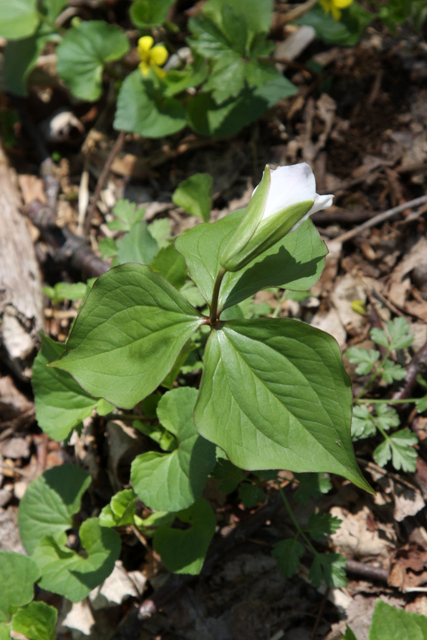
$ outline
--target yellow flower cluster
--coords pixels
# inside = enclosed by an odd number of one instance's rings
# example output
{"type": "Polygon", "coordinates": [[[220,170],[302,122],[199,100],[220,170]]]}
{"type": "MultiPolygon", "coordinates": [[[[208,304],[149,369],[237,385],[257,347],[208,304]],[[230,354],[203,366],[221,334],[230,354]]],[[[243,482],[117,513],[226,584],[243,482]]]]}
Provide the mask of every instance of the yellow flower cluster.
{"type": "Polygon", "coordinates": [[[353,0],[320,0],[320,4],[324,10],[326,14],[332,13],[332,15],[335,20],[339,20],[341,16],[341,10],[346,8],[352,4],[353,0]]]}
{"type": "Polygon", "coordinates": [[[150,36],[143,36],[138,41],[137,51],[141,61],[138,66],[142,74],[143,75],[147,75],[152,68],[159,78],[165,77],[166,73],[161,67],[166,61],[168,57],[168,51],[163,45],[159,44],[153,46],[154,42],[153,38],[150,36]]]}

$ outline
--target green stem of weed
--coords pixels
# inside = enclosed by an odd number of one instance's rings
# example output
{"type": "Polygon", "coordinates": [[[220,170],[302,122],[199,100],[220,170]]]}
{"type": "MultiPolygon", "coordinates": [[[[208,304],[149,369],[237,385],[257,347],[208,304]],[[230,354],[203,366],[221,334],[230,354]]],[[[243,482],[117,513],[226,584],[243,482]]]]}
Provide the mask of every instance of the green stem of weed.
{"type": "Polygon", "coordinates": [[[377,378],[380,375],[387,360],[388,359],[392,349],[388,348],[384,357],[379,365],[375,370],[372,376],[364,386],[359,394],[355,397],[354,401],[357,402],[359,401],[360,397],[364,395],[371,385],[377,378]]]}
{"type": "Polygon", "coordinates": [[[319,554],[310,541],[308,537],[300,526],[295,516],[288,500],[287,499],[285,494],[280,485],[278,483],[278,489],[287,511],[297,531],[298,536],[300,536],[305,542],[312,553],[316,556],[319,554]]]}
{"type": "Polygon", "coordinates": [[[218,273],[214,286],[210,311],[210,322],[213,327],[218,321],[218,305],[219,293],[222,281],[226,271],[224,268],[221,268],[218,273]]]}
{"type": "Polygon", "coordinates": [[[361,403],[370,404],[401,404],[414,403],[419,402],[420,398],[395,399],[378,399],[362,398],[358,398],[354,400],[357,404],[361,403]]]}

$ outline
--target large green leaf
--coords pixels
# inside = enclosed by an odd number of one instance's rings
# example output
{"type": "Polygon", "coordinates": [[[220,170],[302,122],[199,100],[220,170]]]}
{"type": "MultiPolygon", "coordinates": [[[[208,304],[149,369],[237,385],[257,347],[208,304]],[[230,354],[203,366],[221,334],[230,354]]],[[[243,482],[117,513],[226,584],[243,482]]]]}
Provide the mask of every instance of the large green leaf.
{"type": "Polygon", "coordinates": [[[37,10],[37,0],[18,0],[8,1],[4,0],[1,4],[0,36],[11,40],[16,39],[24,38],[31,35],[36,29],[39,22],[39,18],[37,10]]]}
{"type": "Polygon", "coordinates": [[[97,407],[99,400],[86,393],[67,372],[46,366],[64,353],[65,345],[54,341],[41,333],[41,350],[36,357],[33,368],[32,383],[35,397],[36,417],[40,428],[52,438],[59,441],[68,437],[73,428],[80,424],[82,420],[91,415],[93,410],[97,407]]]}
{"type": "Polygon", "coordinates": [[[9,640],[11,639],[10,632],[10,627],[4,623],[1,623],[0,621],[0,640],[9,640]]]}
{"type": "Polygon", "coordinates": [[[209,93],[200,93],[188,102],[187,116],[190,127],[200,134],[206,136],[221,137],[234,135],[244,127],[258,119],[265,111],[284,98],[294,95],[297,90],[295,86],[283,76],[279,76],[274,80],[256,88],[246,88],[235,98],[231,98],[222,104],[218,105],[209,93]]]}
{"type": "Polygon", "coordinates": [[[297,321],[285,319],[232,320],[211,331],[206,348],[204,371],[194,417],[199,433],[222,448],[234,464],[246,469],[287,469],[298,472],[316,472],[325,471],[340,474],[366,490],[371,491],[360,472],[355,459],[350,436],[352,398],[350,381],[342,365],[340,350],[336,342],[330,335],[297,321]]]}
{"type": "Polygon", "coordinates": [[[112,529],[100,526],[98,518],[90,518],[83,523],[78,531],[85,557],[66,547],[62,541],[58,541],[52,536],[46,536],[38,544],[32,555],[43,575],[39,585],[42,588],[64,596],[73,602],[79,602],[88,595],[90,591],[106,579],[112,571],[120,553],[120,538],[117,532],[112,529]]]}
{"type": "MultiPolygon", "coordinates": [[[[221,285],[219,303],[220,310],[233,306],[264,288],[282,286],[289,289],[302,291],[311,288],[321,275],[327,250],[312,222],[308,220],[294,232],[285,236],[282,240],[255,259],[243,270],[236,272],[227,272],[221,285]]],[[[175,240],[175,246],[185,257],[190,275],[207,302],[211,301],[215,280],[221,266],[219,259],[222,251],[242,219],[245,211],[237,211],[214,223],[198,225],[175,240]]]]}
{"type": "Polygon", "coordinates": [[[427,637],[427,619],[425,616],[401,610],[389,605],[382,600],[378,600],[375,607],[369,634],[369,640],[425,640],[427,637]]]}
{"type": "Polygon", "coordinates": [[[181,207],[187,212],[193,215],[200,217],[207,222],[209,221],[210,213],[212,206],[212,195],[213,179],[210,174],[202,173],[196,173],[185,180],[177,187],[172,196],[172,201],[177,205],[181,207]]]}
{"type": "Polygon", "coordinates": [[[215,466],[216,458],[214,445],[198,435],[193,419],[193,412],[199,391],[193,388],[184,387],[171,390],[162,397],[157,408],[157,414],[161,423],[168,431],[176,436],[177,448],[170,453],[148,452],[138,456],[132,464],[131,482],[139,498],[152,509],[159,511],[179,511],[192,505],[201,495],[209,474],[215,466]]]}
{"type": "Polygon", "coordinates": [[[172,368],[183,346],[204,320],[192,306],[165,280],[145,265],[127,264],[112,269],[97,280],[75,323],[62,358],[51,365],[69,372],[91,394],[102,397],[118,406],[130,408],[155,390],[172,368]]]}
{"type": "Polygon", "coordinates": [[[180,102],[174,98],[165,97],[163,89],[152,82],[147,75],[144,79],[138,68],[126,78],[120,90],[117,102],[117,109],[114,124],[115,129],[133,132],[148,138],[155,138],[170,135],[179,131],[187,125],[185,111],[180,102]]]}
{"type": "Polygon", "coordinates": [[[65,532],[74,526],[73,515],[79,511],[82,496],[90,484],[91,480],[89,474],[75,465],[70,464],[52,468],[34,481],[30,483],[20,503],[18,515],[18,521],[21,539],[24,546],[28,553],[32,554],[39,541],[45,536],[52,536],[58,539],[63,539],[65,532]]]}
{"type": "Polygon", "coordinates": [[[120,29],[103,21],[94,21],[83,22],[68,30],[62,42],[57,49],[57,70],[59,75],[66,83],[75,96],[84,100],[93,101],[97,100],[101,94],[103,69],[105,64],[118,59],[125,55],[129,48],[129,42],[126,36],[120,29]]]}
{"type": "Polygon", "coordinates": [[[139,28],[144,28],[161,24],[166,20],[168,11],[175,0],[133,0],[132,4],[129,11],[130,17],[133,23],[139,28]]]}
{"type": "Polygon", "coordinates": [[[30,602],[34,596],[34,583],[40,578],[40,572],[35,562],[26,556],[17,553],[5,551],[0,551],[0,622],[6,622],[10,621],[12,615],[17,608],[30,602]]]}
{"type": "Polygon", "coordinates": [[[179,290],[187,280],[188,273],[186,263],[183,257],[175,248],[174,244],[169,244],[160,250],[154,258],[150,265],[152,269],[166,279],[171,284],[179,290]]]}
{"type": "Polygon", "coordinates": [[[18,610],[13,617],[11,626],[14,632],[22,634],[31,640],[56,640],[55,628],[57,617],[57,610],[53,607],[48,605],[43,602],[32,602],[25,607],[18,610]]]}
{"type": "Polygon", "coordinates": [[[161,557],[166,567],[174,573],[197,575],[201,571],[208,548],[215,531],[216,519],[211,506],[204,499],[200,498],[190,507],[176,514],[180,521],[191,526],[184,530],[163,526],[159,526],[154,535],[153,544],[156,551],[161,557]]]}
{"type": "Polygon", "coordinates": [[[141,220],[134,224],[130,230],[121,238],[117,242],[117,252],[119,264],[123,264],[131,262],[149,265],[158,251],[159,247],[157,242],[152,236],[145,221],[141,220]]]}

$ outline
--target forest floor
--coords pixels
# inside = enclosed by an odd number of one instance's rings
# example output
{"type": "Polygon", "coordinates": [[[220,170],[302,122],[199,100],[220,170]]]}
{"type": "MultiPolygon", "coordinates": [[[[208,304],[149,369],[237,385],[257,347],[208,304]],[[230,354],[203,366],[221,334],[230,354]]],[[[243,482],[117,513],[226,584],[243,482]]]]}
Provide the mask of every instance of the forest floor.
{"type": "MultiPolygon", "coordinates": [[[[116,200],[123,197],[146,207],[145,220],[169,218],[173,236],[200,222],[172,204],[171,194],[181,181],[196,172],[209,172],[215,181],[212,221],[246,205],[266,163],[274,166],[306,161],[313,167],[319,193],[335,193],[333,207],[312,217],[329,250],[324,274],[304,301],[283,298],[270,291],[258,293],[256,303],[268,303],[278,316],[299,318],[334,335],[344,353],[351,345],[371,349],[370,330],[404,315],[415,338],[401,363],[409,369],[427,343],[427,250],[426,225],[427,199],[413,207],[410,202],[425,195],[427,183],[427,45],[409,31],[401,30],[397,37],[371,28],[356,48],[332,48],[313,43],[300,59],[318,59],[324,67],[319,77],[302,64],[287,75],[299,88],[298,94],[278,104],[258,121],[231,139],[203,139],[185,131],[166,140],[141,140],[127,134],[101,190],[98,205],[86,227],[91,248],[96,254],[99,240],[109,232],[105,224],[116,200]],[[376,222],[376,215],[408,203],[395,214],[376,222]],[[360,231],[357,226],[372,219],[372,227],[360,231]]],[[[397,472],[390,466],[381,469],[372,459],[375,438],[355,442],[356,456],[377,494],[371,497],[339,478],[333,478],[333,490],[315,504],[343,520],[340,530],[329,539],[329,548],[344,555],[349,562],[347,588],[316,590],[309,584],[304,568],[291,580],[284,579],[270,553],[273,542],[290,530],[289,517],[277,503],[245,508],[234,494],[227,497],[212,480],[204,494],[220,515],[217,537],[220,541],[230,530],[243,529],[238,543],[224,552],[202,577],[176,581],[132,532],[124,534],[122,560],[103,592],[76,606],[41,592],[37,595],[60,608],[62,625],[58,638],[196,640],[339,640],[348,623],[359,640],[366,640],[376,598],[427,615],[427,417],[404,403],[398,407],[402,427],[409,427],[419,438],[416,473],[397,472]],[[137,618],[138,606],[163,586],[165,595],[158,612],[141,621],[137,618]],[[123,600],[108,595],[124,592],[123,600]],[[260,524],[249,528],[257,516],[260,524]]],[[[129,483],[129,457],[138,446],[129,434],[113,453],[104,422],[88,423],[82,435],[63,448],[37,428],[31,387],[26,374],[11,369],[5,359],[0,365],[0,549],[23,552],[17,525],[17,509],[28,482],[50,467],[73,460],[90,471],[98,486],[96,499],[101,508],[108,498],[112,482],[118,489],[129,483]]],[[[57,161],[51,177],[60,191],[54,197],[58,226],[84,236],[86,207],[118,133],[98,124],[104,105],[72,104],[65,92],[34,91],[19,107],[57,161]],[[45,137],[46,124],[59,107],[73,112],[57,130],[55,143],[45,137]]],[[[6,147],[13,182],[25,209],[50,197],[40,173],[41,160],[26,121],[23,127],[15,126],[16,141],[6,147]]],[[[39,258],[43,285],[77,281],[86,276],[65,263],[55,263],[55,246],[32,224],[30,233],[39,258]]],[[[54,304],[44,299],[45,331],[56,340],[64,341],[79,303],[54,304]]],[[[344,357],[345,364],[357,394],[366,381],[344,357]]],[[[377,388],[377,397],[389,397],[407,384],[405,380],[377,388]]],[[[303,521],[314,504],[297,508],[296,516],[303,521]]],[[[0,109],[14,108],[5,94],[0,99],[0,109]]],[[[426,357],[417,367],[417,374],[426,373],[426,357]]]]}

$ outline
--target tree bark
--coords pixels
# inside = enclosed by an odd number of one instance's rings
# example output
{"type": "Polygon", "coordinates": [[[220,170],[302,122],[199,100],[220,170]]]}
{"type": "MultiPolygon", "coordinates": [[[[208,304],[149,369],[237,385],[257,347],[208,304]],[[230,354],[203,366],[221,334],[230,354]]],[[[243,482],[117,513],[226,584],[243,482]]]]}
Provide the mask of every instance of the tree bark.
{"type": "Polygon", "coordinates": [[[21,203],[19,194],[12,181],[8,161],[3,149],[0,144],[0,343],[2,354],[9,367],[22,379],[27,380],[31,377],[32,360],[38,343],[38,332],[44,329],[43,298],[40,273],[29,231],[27,221],[21,212],[21,203]]]}

